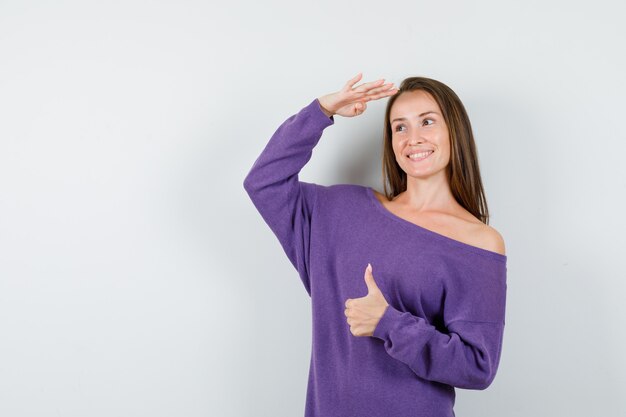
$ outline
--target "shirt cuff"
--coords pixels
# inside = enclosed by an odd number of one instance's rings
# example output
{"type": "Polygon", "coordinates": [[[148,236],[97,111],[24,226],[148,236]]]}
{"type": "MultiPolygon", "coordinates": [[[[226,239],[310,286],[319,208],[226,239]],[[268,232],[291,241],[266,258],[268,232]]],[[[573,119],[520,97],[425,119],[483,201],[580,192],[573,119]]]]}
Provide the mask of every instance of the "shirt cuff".
{"type": "Polygon", "coordinates": [[[334,123],[334,115],[329,117],[326,114],[322,109],[321,104],[318,98],[315,98],[310,104],[309,106],[314,108],[314,111],[324,119],[328,122],[329,125],[334,123]]]}
{"type": "Polygon", "coordinates": [[[372,336],[378,338],[382,340],[388,340],[390,331],[395,327],[395,324],[399,322],[403,313],[390,305],[388,305],[384,313],[373,332],[372,336]]]}

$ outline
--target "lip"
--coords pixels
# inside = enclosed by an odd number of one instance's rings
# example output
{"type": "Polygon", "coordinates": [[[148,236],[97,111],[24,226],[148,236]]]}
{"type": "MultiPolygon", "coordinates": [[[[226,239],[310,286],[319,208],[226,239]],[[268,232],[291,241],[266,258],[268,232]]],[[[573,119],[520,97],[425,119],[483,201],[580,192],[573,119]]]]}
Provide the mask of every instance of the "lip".
{"type": "Polygon", "coordinates": [[[419,162],[424,160],[428,158],[432,155],[434,154],[434,150],[430,149],[423,149],[425,150],[413,151],[412,151],[405,155],[410,162],[419,162]],[[424,157],[419,159],[412,159],[408,156],[411,154],[419,153],[424,152],[428,152],[426,151],[431,151],[431,153],[424,157]]]}

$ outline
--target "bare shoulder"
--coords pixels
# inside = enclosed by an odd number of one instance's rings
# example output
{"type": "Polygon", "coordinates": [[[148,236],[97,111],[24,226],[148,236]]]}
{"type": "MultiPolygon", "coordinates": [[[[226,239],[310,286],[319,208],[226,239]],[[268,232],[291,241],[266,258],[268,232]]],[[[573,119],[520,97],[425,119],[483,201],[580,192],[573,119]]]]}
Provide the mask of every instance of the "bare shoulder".
{"type": "Polygon", "coordinates": [[[504,255],[506,255],[505,250],[505,244],[504,240],[502,236],[496,229],[484,223],[480,235],[481,235],[482,245],[485,249],[504,255]]]}
{"type": "Polygon", "coordinates": [[[417,213],[402,207],[393,202],[388,200],[384,194],[372,189],[376,197],[386,209],[394,215],[414,224],[463,243],[501,254],[506,256],[504,240],[500,233],[493,227],[485,224],[460,205],[453,212],[423,213],[417,213]]]}
{"type": "Polygon", "coordinates": [[[464,208],[459,205],[456,217],[460,224],[464,224],[464,226],[460,227],[464,236],[471,245],[506,256],[505,249],[505,243],[501,234],[493,227],[484,223],[464,208]]]}

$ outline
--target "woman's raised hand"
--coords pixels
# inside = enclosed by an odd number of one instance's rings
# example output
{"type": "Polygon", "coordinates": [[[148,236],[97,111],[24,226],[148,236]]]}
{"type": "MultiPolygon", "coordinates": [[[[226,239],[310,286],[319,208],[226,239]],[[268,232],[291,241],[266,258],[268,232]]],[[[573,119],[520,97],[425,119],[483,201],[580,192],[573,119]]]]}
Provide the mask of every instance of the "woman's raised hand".
{"type": "Polygon", "coordinates": [[[329,117],[336,114],[346,117],[352,117],[362,114],[367,108],[366,102],[368,101],[390,96],[400,91],[393,87],[393,83],[388,83],[384,84],[384,79],[365,83],[355,87],[353,86],[362,78],[362,73],[360,73],[345,84],[343,88],[337,92],[331,93],[318,98],[322,109],[329,117]]]}

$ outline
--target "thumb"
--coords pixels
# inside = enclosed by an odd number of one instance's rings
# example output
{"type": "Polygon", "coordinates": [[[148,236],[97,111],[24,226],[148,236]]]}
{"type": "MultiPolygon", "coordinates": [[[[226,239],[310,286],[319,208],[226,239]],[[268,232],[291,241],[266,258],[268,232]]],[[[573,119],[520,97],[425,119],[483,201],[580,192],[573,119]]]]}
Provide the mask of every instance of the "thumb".
{"type": "Polygon", "coordinates": [[[366,110],[367,106],[365,102],[360,102],[355,103],[355,111],[356,115],[358,115],[362,113],[366,110]]]}
{"type": "Polygon", "coordinates": [[[368,289],[368,293],[370,293],[374,291],[379,289],[374,279],[372,271],[372,266],[368,262],[368,267],[366,268],[364,277],[368,289]]]}

